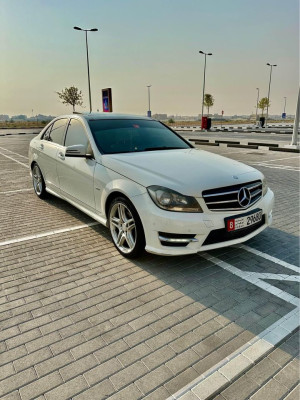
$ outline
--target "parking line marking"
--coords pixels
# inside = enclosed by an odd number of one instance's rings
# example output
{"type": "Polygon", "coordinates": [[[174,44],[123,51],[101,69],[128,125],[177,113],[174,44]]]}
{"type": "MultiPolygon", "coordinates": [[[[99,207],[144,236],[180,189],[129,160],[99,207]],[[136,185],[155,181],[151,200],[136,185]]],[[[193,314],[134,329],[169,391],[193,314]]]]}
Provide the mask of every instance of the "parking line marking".
{"type": "MultiPolygon", "coordinates": [[[[299,326],[299,299],[263,281],[262,279],[273,279],[284,280],[285,277],[291,279],[295,278],[284,274],[272,274],[243,271],[207,253],[201,253],[200,256],[229,272],[243,279],[296,306],[293,310],[278,320],[230,355],[226,357],[203,374],[178,391],[166,400],[182,399],[188,392],[202,400],[210,399],[217,394],[269,353],[279,343],[299,326]],[[223,378],[218,380],[218,385],[211,385],[216,376],[223,378]],[[236,363],[237,357],[243,357],[244,363],[236,363]],[[233,373],[232,365],[236,366],[233,373]]],[[[297,267],[270,256],[266,255],[271,261],[276,262],[282,265],[298,269],[297,267]]],[[[255,254],[261,255],[265,258],[263,253],[255,250],[255,254]]],[[[248,248],[248,246],[239,246],[248,248]]],[[[249,248],[251,251],[255,249],[249,248]]]]}
{"type": "Polygon", "coordinates": [[[293,275],[281,274],[275,273],[277,274],[271,273],[255,273],[257,278],[262,279],[272,280],[289,281],[296,282],[300,283],[300,275],[293,275]]]}
{"type": "Polygon", "coordinates": [[[23,237],[14,239],[11,239],[6,241],[0,242],[0,246],[3,246],[16,243],[27,241],[44,237],[58,234],[77,230],[92,226],[98,225],[101,223],[97,222],[91,222],[93,223],[83,224],[68,228],[64,228],[33,235],[23,237]]]}
{"type": "Polygon", "coordinates": [[[0,149],[4,150],[17,155],[23,158],[27,159],[29,158],[20,154],[7,149],[0,146],[0,149]]]}
{"type": "Polygon", "coordinates": [[[299,172],[300,170],[299,168],[291,166],[274,165],[270,165],[266,163],[262,163],[258,164],[255,164],[255,166],[260,166],[273,169],[289,170],[292,171],[299,172]]]}
{"type": "Polygon", "coordinates": [[[9,159],[14,161],[23,166],[27,168],[29,168],[29,167],[28,165],[21,162],[9,156],[4,154],[1,152],[0,153],[0,154],[9,159]]]}
{"type": "MultiPolygon", "coordinates": [[[[234,152],[229,151],[228,152],[220,153],[220,155],[222,155],[235,154],[240,153],[245,153],[245,151],[232,151],[234,152]]],[[[250,149],[245,149],[247,151],[250,149]]]]}
{"type": "Polygon", "coordinates": [[[259,166],[267,168],[274,169],[286,170],[298,172],[300,171],[297,167],[288,166],[284,166],[268,165],[267,162],[265,163],[254,164],[250,162],[248,162],[248,164],[253,165],[257,167],[259,166]]]}
{"type": "Polygon", "coordinates": [[[298,327],[299,313],[299,308],[295,308],[252,339],[250,341],[222,360],[210,369],[174,394],[170,396],[167,400],[182,399],[188,393],[202,400],[209,399],[216,395],[236,379],[243,373],[243,374],[275,348],[281,341],[298,327]],[[225,385],[221,382],[216,385],[212,385],[211,382],[216,375],[220,375],[226,379],[225,385]],[[245,367],[245,364],[235,363],[238,357],[243,357],[249,366],[245,367]],[[227,374],[235,365],[233,374],[227,374]],[[203,391],[209,392],[206,396],[203,391]],[[203,394],[199,398],[199,392],[203,394]]]}
{"type": "MultiPolygon", "coordinates": [[[[299,298],[296,297],[264,281],[260,276],[262,274],[255,272],[243,271],[232,265],[222,260],[207,253],[201,253],[200,256],[220,267],[225,270],[239,277],[244,280],[245,280],[266,291],[296,306],[296,308],[299,304],[299,298]]],[[[280,274],[277,275],[280,277],[280,274]]]]}
{"type": "MultiPolygon", "coordinates": [[[[288,159],[292,159],[297,158],[298,160],[299,156],[290,156],[292,157],[288,157],[276,159],[270,160],[266,160],[267,163],[271,162],[284,160],[288,159]]],[[[256,162],[259,163],[261,162],[256,162]]]]}
{"type": "Polygon", "coordinates": [[[33,189],[34,188],[29,188],[27,189],[22,189],[14,190],[10,191],[0,192],[0,194],[8,194],[27,191],[32,191],[33,189]]]}
{"type": "Polygon", "coordinates": [[[298,267],[292,264],[286,262],[270,255],[262,252],[258,250],[243,244],[235,246],[236,247],[241,248],[247,251],[266,259],[280,265],[284,267],[292,270],[296,272],[300,273],[300,267],[298,267]]]}

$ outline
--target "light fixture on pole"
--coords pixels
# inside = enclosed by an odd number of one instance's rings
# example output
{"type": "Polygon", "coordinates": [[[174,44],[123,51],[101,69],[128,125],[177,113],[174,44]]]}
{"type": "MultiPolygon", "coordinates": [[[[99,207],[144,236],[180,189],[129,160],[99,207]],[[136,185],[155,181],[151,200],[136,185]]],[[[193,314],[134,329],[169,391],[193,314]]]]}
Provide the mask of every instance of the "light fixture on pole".
{"type": "Polygon", "coordinates": [[[201,116],[201,127],[202,125],[203,111],[204,107],[204,103],[205,87],[206,71],[206,57],[207,55],[210,56],[213,54],[211,53],[206,53],[202,51],[199,51],[200,54],[204,54],[205,58],[204,68],[204,72],[203,87],[202,105],[201,116]]]}
{"type": "Polygon", "coordinates": [[[95,32],[99,30],[97,28],[87,29],[83,29],[79,27],[75,26],[74,29],[76,30],[85,31],[86,47],[87,62],[88,78],[89,96],[90,114],[92,111],[91,93],[90,80],[89,61],[88,47],[87,32],[95,32]]]}
{"type": "Polygon", "coordinates": [[[151,114],[150,99],[150,89],[152,85],[147,85],[148,91],[148,109],[147,116],[151,118],[151,114]]]}
{"type": "Polygon", "coordinates": [[[256,119],[255,120],[257,124],[257,117],[258,109],[259,95],[259,88],[256,88],[258,92],[257,94],[257,98],[256,111],[256,119]]]}
{"type": "Polygon", "coordinates": [[[267,63],[266,65],[270,66],[270,76],[269,80],[268,97],[267,110],[266,115],[266,119],[265,124],[267,128],[268,114],[269,103],[270,95],[271,80],[272,74],[272,68],[277,66],[278,65],[274,64],[267,63]]]}

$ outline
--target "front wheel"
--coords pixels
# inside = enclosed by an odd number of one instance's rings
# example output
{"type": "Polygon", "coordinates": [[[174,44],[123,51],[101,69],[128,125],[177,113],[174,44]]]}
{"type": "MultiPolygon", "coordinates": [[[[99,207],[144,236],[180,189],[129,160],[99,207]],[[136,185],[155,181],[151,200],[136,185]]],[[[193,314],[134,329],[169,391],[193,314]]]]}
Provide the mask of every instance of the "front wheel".
{"type": "Polygon", "coordinates": [[[123,197],[119,197],[114,199],[110,205],[108,214],[109,220],[109,227],[113,242],[118,251],[124,256],[128,258],[136,258],[142,254],[145,248],[145,238],[142,224],[138,214],[130,201],[123,197]]]}
{"type": "Polygon", "coordinates": [[[39,198],[46,198],[47,196],[46,188],[44,179],[43,178],[42,173],[38,165],[36,163],[33,165],[32,172],[32,177],[34,190],[36,194],[39,198]]]}

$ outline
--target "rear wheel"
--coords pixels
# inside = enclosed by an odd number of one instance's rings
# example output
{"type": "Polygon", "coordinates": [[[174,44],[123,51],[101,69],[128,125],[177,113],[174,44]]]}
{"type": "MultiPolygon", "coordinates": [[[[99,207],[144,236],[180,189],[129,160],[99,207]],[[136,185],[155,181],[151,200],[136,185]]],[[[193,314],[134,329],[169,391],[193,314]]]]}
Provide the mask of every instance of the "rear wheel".
{"type": "Polygon", "coordinates": [[[124,256],[128,258],[136,258],[142,254],[145,248],[145,239],[144,232],[141,221],[137,212],[131,202],[124,197],[119,197],[114,199],[110,205],[108,214],[109,222],[109,227],[113,242],[118,251],[124,256]]]}
{"type": "Polygon", "coordinates": [[[47,196],[46,188],[44,180],[40,169],[38,165],[35,163],[32,168],[32,177],[34,190],[36,194],[39,198],[46,198],[47,196]]]}

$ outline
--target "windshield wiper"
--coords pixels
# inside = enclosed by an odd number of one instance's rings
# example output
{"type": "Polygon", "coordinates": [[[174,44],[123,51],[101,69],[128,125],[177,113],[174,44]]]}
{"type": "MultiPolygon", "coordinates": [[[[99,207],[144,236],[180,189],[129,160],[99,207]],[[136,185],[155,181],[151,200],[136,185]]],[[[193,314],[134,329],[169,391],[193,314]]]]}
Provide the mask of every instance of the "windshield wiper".
{"type": "Polygon", "coordinates": [[[149,147],[144,149],[144,151],[149,151],[162,150],[177,149],[186,149],[183,147],[174,147],[163,146],[159,147],[149,147]]]}

